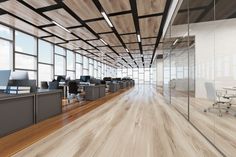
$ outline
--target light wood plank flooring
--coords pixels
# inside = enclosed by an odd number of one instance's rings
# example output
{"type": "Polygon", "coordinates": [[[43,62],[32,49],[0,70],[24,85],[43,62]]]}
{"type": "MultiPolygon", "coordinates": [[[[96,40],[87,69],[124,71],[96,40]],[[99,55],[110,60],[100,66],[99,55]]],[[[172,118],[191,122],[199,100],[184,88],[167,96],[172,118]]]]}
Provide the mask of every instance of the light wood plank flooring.
{"type": "Polygon", "coordinates": [[[45,156],[52,157],[56,156],[65,157],[75,156],[82,157],[157,157],[161,156],[166,157],[196,157],[205,156],[214,157],[221,156],[174,108],[166,104],[161,95],[157,93],[155,87],[146,85],[142,86],[137,86],[108,101],[102,105],[72,122],[48,136],[44,138],[18,153],[14,156],[34,157],[32,156],[45,156]]]}

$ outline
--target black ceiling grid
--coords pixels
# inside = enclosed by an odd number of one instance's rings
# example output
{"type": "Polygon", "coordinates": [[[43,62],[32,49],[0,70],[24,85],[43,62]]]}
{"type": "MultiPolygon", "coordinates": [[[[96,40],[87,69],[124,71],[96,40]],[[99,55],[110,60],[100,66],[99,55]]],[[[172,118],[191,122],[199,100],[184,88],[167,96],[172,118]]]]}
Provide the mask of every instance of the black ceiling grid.
{"type": "MultiPolygon", "coordinates": [[[[127,49],[127,48],[122,39],[117,31],[115,27],[113,27],[111,28],[113,32],[119,40],[124,48],[127,49]]],[[[102,11],[106,12],[105,11],[102,6],[98,0],[93,0],[93,1],[97,8],[100,12],[102,11]]],[[[137,66],[138,68],[138,66],[134,60],[134,59],[130,52],[127,52],[131,58],[137,66]]],[[[115,14],[117,13],[113,13],[115,17],[115,15],[121,15],[119,13],[115,14]]]]}
{"type": "MultiPolygon", "coordinates": [[[[43,17],[50,21],[54,21],[53,20],[41,12],[40,12],[36,9],[27,3],[22,0],[16,0],[33,11],[37,13],[43,17]]],[[[85,42],[87,43],[85,44],[87,44],[94,48],[98,50],[98,49],[91,44],[87,42],[83,39],[79,37],[79,36],[72,32],[70,33],[79,39],[75,39],[77,40],[81,40],[85,42]]],[[[57,43],[56,45],[58,45],[62,44],[69,43],[69,41],[76,41],[74,40],[66,40],[66,42],[64,43],[57,43]]],[[[89,52],[90,53],[94,55],[93,53],[89,52]]]]}
{"type": "MultiPolygon", "coordinates": [[[[69,42],[64,39],[65,38],[61,38],[61,37],[56,35],[51,32],[48,31],[41,28],[39,27],[41,26],[38,26],[28,21],[27,21],[24,19],[15,15],[16,14],[13,14],[1,8],[0,7],[0,12],[4,12],[2,13],[8,14],[26,23],[36,28],[40,29],[40,30],[45,32],[51,35],[47,37],[51,37],[53,36],[58,38],[64,41],[65,42],[59,43],[52,43],[56,45],[68,43],[69,42]]],[[[46,39],[43,37],[37,37],[40,39],[46,39]]],[[[8,0],[3,0],[5,1],[0,1],[0,3],[7,1],[8,0]]],[[[21,2],[20,0],[19,2],[21,2]]]]}
{"type": "Polygon", "coordinates": [[[157,37],[157,38],[153,52],[150,64],[150,68],[151,66],[152,65],[156,50],[158,46],[163,33],[164,24],[165,24],[167,17],[168,13],[172,0],[167,0],[166,3],[163,15],[161,22],[161,23],[157,37]]]}
{"type": "MultiPolygon", "coordinates": [[[[135,33],[140,35],[140,39],[141,37],[139,23],[138,16],[137,7],[136,0],[129,0],[130,2],[130,4],[132,11],[133,18],[136,31],[137,32],[135,33]]],[[[140,53],[142,57],[143,67],[145,66],[144,64],[144,60],[142,46],[142,42],[143,41],[139,42],[140,53]]]]}
{"type": "Polygon", "coordinates": [[[28,21],[27,21],[24,19],[18,16],[16,16],[16,15],[9,12],[5,10],[0,8],[0,11],[3,12],[4,12],[22,21],[30,25],[43,31],[60,39],[66,42],[66,40],[54,34],[53,33],[46,30],[44,30],[38,26],[28,21]]]}
{"type": "MultiPolygon", "coordinates": [[[[85,21],[84,21],[79,17],[68,7],[64,4],[62,0],[56,0],[54,1],[61,5],[63,9],[64,9],[73,17],[79,22],[80,22],[80,24],[87,28],[91,33],[97,37],[97,39],[100,39],[99,35],[92,29],[87,25],[85,21]]],[[[119,54],[117,52],[113,50],[115,52],[113,53],[119,54]]]]}
{"type": "MultiPolygon", "coordinates": [[[[42,13],[46,11],[44,9],[45,7],[40,9],[36,9],[27,3],[21,0],[16,0],[19,2],[24,5],[30,9],[34,11],[45,18],[50,21],[51,21],[53,20],[44,14],[42,13]]],[[[93,45],[89,43],[85,40],[81,38],[77,35],[74,33],[72,32],[70,33],[79,39],[75,39],[77,40],[81,40],[85,42],[85,43],[89,45],[95,49],[97,49],[99,52],[99,49],[98,48],[93,46],[93,45]]],[[[61,8],[65,9],[70,15],[70,12],[69,12],[64,8],[63,7],[60,3],[57,3],[57,7],[53,7],[56,9],[61,8]]],[[[74,40],[66,40],[60,37],[60,39],[62,39],[66,42],[60,43],[56,43],[57,45],[62,44],[68,43],[70,41],[76,41],[74,40]]],[[[93,31],[92,33],[97,37],[98,35],[93,31]]],[[[89,53],[94,55],[96,56],[98,56],[90,52],[89,53]]],[[[43,26],[39,26],[38,28],[42,29],[41,27],[43,26]]],[[[54,26],[56,25],[53,24],[48,24],[54,26]]],[[[90,29],[93,30],[89,27],[89,32],[90,30],[90,29]]],[[[54,10],[52,7],[51,10],[54,10]]],[[[78,20],[77,18],[74,19],[78,20]]],[[[43,31],[45,31],[44,28],[43,31]]],[[[48,10],[47,7],[46,9],[48,10]]],[[[82,21],[81,18],[80,20],[82,21]]],[[[82,24],[80,21],[79,22],[82,24]]],[[[88,27],[87,24],[86,26],[88,27]]],[[[56,37],[58,37],[57,35],[56,37]]]]}

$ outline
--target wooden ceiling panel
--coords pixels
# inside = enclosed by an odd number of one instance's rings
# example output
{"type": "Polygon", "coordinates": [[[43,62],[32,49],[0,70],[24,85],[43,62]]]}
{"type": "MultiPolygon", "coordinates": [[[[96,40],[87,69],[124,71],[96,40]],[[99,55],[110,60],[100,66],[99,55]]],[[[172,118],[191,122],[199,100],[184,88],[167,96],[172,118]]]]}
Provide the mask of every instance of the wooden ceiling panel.
{"type": "Polygon", "coordinates": [[[51,34],[46,33],[46,32],[39,29],[31,25],[21,21],[14,17],[10,15],[6,14],[0,16],[0,22],[4,23],[10,26],[18,29],[33,35],[38,36],[36,37],[47,36],[51,34]]]}
{"type": "Polygon", "coordinates": [[[46,40],[53,43],[59,43],[64,42],[64,41],[56,37],[46,37],[48,38],[43,38],[46,40]]]}
{"type": "Polygon", "coordinates": [[[130,5],[129,0],[99,0],[101,4],[106,12],[107,13],[111,13],[124,11],[131,10],[131,9],[130,5]]]}
{"type": "Polygon", "coordinates": [[[157,39],[155,38],[149,38],[147,39],[142,39],[142,45],[153,44],[155,44],[157,39]]]}
{"type": "Polygon", "coordinates": [[[88,50],[89,52],[97,54],[98,53],[100,53],[99,50],[95,49],[91,50],[88,50]]]}
{"type": "Polygon", "coordinates": [[[85,20],[97,18],[101,17],[101,14],[95,5],[92,0],[64,0],[63,2],[73,11],[82,19],[85,20]]]}
{"type": "Polygon", "coordinates": [[[105,53],[113,52],[109,47],[105,46],[103,47],[98,47],[99,50],[105,53]]]}
{"type": "Polygon", "coordinates": [[[77,45],[77,46],[87,50],[88,49],[93,49],[95,48],[91,46],[85,42],[81,40],[77,40],[75,41],[71,41],[68,43],[73,43],[71,44],[77,45]]]}
{"type": "Polygon", "coordinates": [[[114,33],[110,33],[108,34],[100,34],[100,37],[107,43],[111,46],[117,46],[122,44],[120,42],[114,33]]]}
{"type": "Polygon", "coordinates": [[[52,27],[48,27],[42,28],[50,32],[52,32],[52,33],[57,35],[61,37],[62,38],[66,39],[64,40],[70,40],[75,39],[77,38],[73,35],[60,28],[57,26],[50,26],[52,27]]]}
{"type": "Polygon", "coordinates": [[[152,46],[142,46],[143,51],[148,50],[153,50],[154,49],[154,45],[152,46]]]}
{"type": "Polygon", "coordinates": [[[88,54],[88,52],[84,50],[78,50],[75,52],[79,52],[77,53],[84,55],[88,54]]]}
{"type": "Polygon", "coordinates": [[[92,22],[88,22],[87,25],[91,28],[97,33],[107,32],[111,31],[111,29],[108,25],[105,20],[100,20],[98,21],[92,22]]]}
{"type": "Polygon", "coordinates": [[[90,32],[87,28],[83,27],[78,27],[80,28],[71,29],[72,33],[73,32],[80,37],[85,40],[92,39],[96,39],[97,37],[90,32]]]}
{"type": "Polygon", "coordinates": [[[136,34],[131,34],[127,35],[122,35],[121,37],[124,42],[124,43],[137,42],[137,38],[136,34]]]}
{"type": "Polygon", "coordinates": [[[40,15],[28,8],[23,5],[17,1],[15,0],[11,0],[13,1],[9,1],[3,2],[1,3],[0,8],[9,12],[29,22],[34,24],[35,25],[39,26],[40,25],[44,25],[52,23],[40,15]]]}
{"type": "Polygon", "coordinates": [[[47,11],[49,12],[44,12],[45,16],[46,15],[58,23],[65,27],[68,27],[81,25],[78,21],[71,16],[68,12],[63,9],[55,9],[57,10],[47,11]]]}
{"type": "Polygon", "coordinates": [[[125,47],[119,46],[121,47],[113,47],[114,50],[119,53],[126,52],[124,48],[125,47]]]}
{"type": "Polygon", "coordinates": [[[138,14],[139,16],[151,14],[160,13],[164,12],[165,4],[166,4],[166,0],[137,0],[137,4],[138,14]]]}
{"type": "Polygon", "coordinates": [[[118,32],[119,34],[126,33],[135,32],[135,28],[133,20],[132,14],[124,14],[126,15],[122,15],[114,16],[110,17],[111,20],[114,26],[118,32]]]}
{"type": "Polygon", "coordinates": [[[130,44],[126,44],[127,48],[131,50],[138,49],[139,49],[139,47],[138,43],[134,43],[130,44]]]}
{"type": "Polygon", "coordinates": [[[149,37],[157,36],[157,35],[159,31],[161,20],[162,18],[158,16],[159,17],[155,17],[143,18],[139,20],[139,21],[141,36],[142,38],[149,37]]]}
{"type": "Polygon", "coordinates": [[[105,46],[104,43],[99,40],[90,40],[92,41],[87,41],[94,46],[105,46]]]}
{"type": "Polygon", "coordinates": [[[40,8],[52,5],[56,4],[55,0],[23,0],[33,7],[37,9],[40,8]]]}
{"type": "Polygon", "coordinates": [[[58,44],[61,46],[71,50],[80,48],[76,45],[69,43],[65,43],[63,44],[58,44]]]}

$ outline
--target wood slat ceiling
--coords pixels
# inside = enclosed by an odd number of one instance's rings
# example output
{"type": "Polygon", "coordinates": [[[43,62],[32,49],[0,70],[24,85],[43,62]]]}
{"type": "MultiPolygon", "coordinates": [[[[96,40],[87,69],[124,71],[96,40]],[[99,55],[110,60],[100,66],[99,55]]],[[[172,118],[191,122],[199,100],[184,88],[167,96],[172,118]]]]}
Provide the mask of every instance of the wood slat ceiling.
{"type": "Polygon", "coordinates": [[[73,32],[81,38],[85,40],[92,39],[96,39],[96,36],[91,33],[87,28],[83,27],[78,27],[80,28],[71,29],[72,33],[73,32]]]}
{"type": "Polygon", "coordinates": [[[51,0],[24,0],[20,1],[14,0],[8,0],[1,2],[0,0],[0,12],[4,12],[0,16],[0,22],[1,22],[29,33],[36,36],[41,37],[45,40],[54,43],[60,43],[60,45],[91,57],[96,58],[93,54],[100,56],[103,54],[109,54],[110,57],[106,56],[106,59],[112,62],[108,64],[113,64],[117,66],[123,66],[130,67],[128,64],[135,68],[138,67],[143,67],[143,62],[150,62],[152,57],[151,50],[155,53],[154,49],[162,20],[164,10],[165,6],[169,0],[139,0],[135,1],[127,0],[65,0],[61,1],[51,0]],[[114,27],[111,29],[99,11],[104,10],[108,15],[114,27]],[[70,33],[55,25],[52,21],[55,21],[70,31],[70,33]],[[138,43],[137,38],[137,33],[140,33],[142,39],[141,43],[138,43]],[[99,38],[103,39],[108,45],[106,46],[99,38]],[[128,48],[130,52],[126,52],[125,48],[128,48]],[[118,61],[123,64],[116,64],[118,61]],[[142,46],[143,51],[139,50],[142,46]],[[140,56],[143,52],[144,57],[140,56]],[[134,57],[135,63],[133,60],[134,57]]]}
{"type": "Polygon", "coordinates": [[[0,16],[0,22],[4,23],[12,27],[20,29],[28,33],[34,35],[38,37],[47,36],[51,34],[46,33],[46,32],[39,29],[18,19],[10,15],[6,14],[0,16]],[[20,25],[20,28],[19,27],[20,25]]]}
{"type": "Polygon", "coordinates": [[[55,0],[23,0],[32,6],[37,9],[40,8],[52,5],[56,4],[55,0]]]}
{"type": "Polygon", "coordinates": [[[38,26],[41,25],[45,25],[50,23],[50,21],[49,21],[40,15],[34,12],[17,1],[15,0],[9,0],[11,1],[6,1],[1,3],[0,8],[1,8],[17,16],[34,24],[38,26]]]}
{"type": "Polygon", "coordinates": [[[96,7],[92,0],[64,0],[63,2],[72,10],[82,19],[85,20],[92,19],[96,18],[101,17],[101,13],[99,11],[96,7]]]}
{"type": "Polygon", "coordinates": [[[77,38],[73,35],[67,32],[62,30],[62,29],[57,26],[50,26],[52,27],[48,27],[42,28],[47,31],[52,32],[57,35],[66,40],[72,40],[77,38]]]}
{"type": "Polygon", "coordinates": [[[87,25],[91,28],[97,33],[107,32],[111,31],[111,29],[108,25],[105,20],[100,20],[98,21],[92,22],[88,22],[87,25]]]}
{"type": "Polygon", "coordinates": [[[157,13],[162,13],[164,12],[164,8],[166,3],[166,0],[137,0],[138,14],[139,16],[144,15],[152,14],[157,13]]]}
{"type": "Polygon", "coordinates": [[[81,25],[77,20],[73,18],[70,14],[63,9],[55,9],[57,10],[48,11],[43,13],[58,23],[65,27],[76,26],[74,25],[78,26],[81,25]]]}
{"type": "Polygon", "coordinates": [[[106,12],[107,13],[113,13],[125,11],[132,9],[130,7],[129,0],[99,0],[99,1],[102,5],[106,12]]]}

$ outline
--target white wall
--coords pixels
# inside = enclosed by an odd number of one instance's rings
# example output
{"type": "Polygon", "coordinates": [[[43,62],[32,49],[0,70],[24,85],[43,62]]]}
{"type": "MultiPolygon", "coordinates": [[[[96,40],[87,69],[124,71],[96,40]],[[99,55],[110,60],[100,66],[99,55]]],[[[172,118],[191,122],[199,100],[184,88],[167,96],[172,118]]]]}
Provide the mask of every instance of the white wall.
{"type": "MultiPolygon", "coordinates": [[[[190,35],[195,35],[195,57],[196,69],[195,73],[196,77],[196,91],[195,97],[206,98],[207,95],[205,87],[205,82],[212,82],[215,86],[216,89],[220,89],[224,87],[232,87],[236,86],[236,19],[226,19],[228,20],[223,20],[206,22],[193,24],[190,24],[190,35]]],[[[186,25],[172,26],[172,36],[183,36],[186,32],[186,25]]]]}

